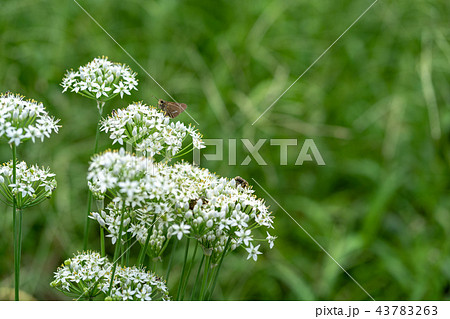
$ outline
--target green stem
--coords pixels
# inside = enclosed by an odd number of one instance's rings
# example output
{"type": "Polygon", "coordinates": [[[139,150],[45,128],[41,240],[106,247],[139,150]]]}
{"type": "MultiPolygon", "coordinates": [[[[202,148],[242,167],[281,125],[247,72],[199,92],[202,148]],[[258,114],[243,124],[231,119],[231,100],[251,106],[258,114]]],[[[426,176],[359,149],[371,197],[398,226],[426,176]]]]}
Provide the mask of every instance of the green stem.
{"type": "MultiPolygon", "coordinates": [[[[88,199],[88,205],[85,222],[84,233],[83,250],[87,249],[88,236],[89,230],[89,215],[91,211],[92,203],[93,196],[91,191],[89,190],[87,191],[89,192],[88,199]]],[[[100,129],[100,121],[102,117],[103,109],[105,102],[97,101],[97,106],[99,113],[99,117],[97,122],[96,133],[95,141],[94,150],[93,154],[96,154],[98,150],[98,144],[100,129]]],[[[102,237],[101,241],[104,241],[104,237],[102,237]]]]}
{"type": "Polygon", "coordinates": [[[105,102],[103,102],[97,101],[97,106],[99,113],[99,117],[97,123],[96,136],[95,141],[94,154],[97,153],[98,149],[99,138],[100,128],[100,122],[102,118],[103,110],[103,108],[105,104],[105,102]]]}
{"type": "Polygon", "coordinates": [[[138,259],[138,264],[142,266],[143,266],[148,247],[149,242],[153,229],[156,219],[156,214],[149,229],[145,243],[143,247],[141,247],[141,248],[138,259]]]}
{"type": "Polygon", "coordinates": [[[198,241],[196,241],[195,247],[189,265],[184,284],[183,283],[182,293],[180,297],[180,300],[183,300],[184,298],[185,291],[187,286],[194,261],[198,247],[198,241]]]}
{"type": "Polygon", "coordinates": [[[191,301],[193,300],[195,293],[196,289],[197,291],[197,286],[199,281],[198,281],[200,273],[202,268],[203,262],[205,258],[205,256],[203,253],[202,256],[198,269],[194,283],[194,286],[192,290],[191,297],[191,301]]]}
{"type": "Polygon", "coordinates": [[[176,158],[181,157],[189,153],[193,150],[193,149],[194,148],[190,149],[187,151],[181,154],[179,153],[175,154],[177,155],[171,158],[173,159],[176,158]]]}
{"type": "Polygon", "coordinates": [[[208,300],[210,300],[214,291],[215,287],[217,283],[218,275],[221,268],[221,266],[223,262],[223,260],[227,252],[228,247],[231,240],[231,236],[230,236],[227,241],[225,247],[218,265],[217,268],[216,272],[215,272],[212,286],[209,291],[208,296],[208,300]]]}
{"type": "Polygon", "coordinates": [[[101,252],[101,256],[104,257],[105,257],[106,253],[105,252],[105,244],[104,229],[101,225],[100,228],[100,238],[101,252]]]}
{"type": "Polygon", "coordinates": [[[209,275],[210,270],[211,256],[207,256],[207,262],[206,262],[204,267],[202,283],[201,287],[200,296],[200,300],[203,300],[205,295],[206,285],[207,279],[209,275]]]}
{"type": "Polygon", "coordinates": [[[17,209],[19,223],[18,224],[18,258],[19,272],[19,276],[20,274],[21,254],[22,248],[22,233],[23,215],[23,210],[19,208],[20,209],[17,209]]]}
{"type": "MultiPolygon", "coordinates": [[[[179,150],[177,154],[180,153],[184,151],[193,144],[192,141],[191,143],[184,147],[183,149],[179,150]]],[[[186,139],[186,136],[185,137],[186,139]]]]}
{"type": "MultiPolygon", "coordinates": [[[[125,245],[121,245],[120,252],[120,263],[123,267],[125,265],[124,261],[125,249],[125,245]]],[[[125,243],[126,245],[126,242],[125,243]]]]}
{"type": "Polygon", "coordinates": [[[84,233],[83,250],[85,251],[87,250],[87,246],[89,229],[89,216],[91,208],[92,200],[93,195],[92,194],[90,190],[89,189],[88,201],[88,205],[86,217],[85,222],[84,233]]]}
{"type": "Polygon", "coordinates": [[[186,246],[185,251],[184,259],[181,276],[179,283],[176,300],[179,300],[180,293],[183,285],[185,272],[187,260],[189,248],[190,238],[187,238],[186,246]]]}
{"type": "Polygon", "coordinates": [[[130,233],[127,232],[126,237],[126,241],[125,260],[125,265],[128,266],[129,266],[130,252],[130,240],[129,235],[130,237],[130,233]]]}
{"type": "Polygon", "coordinates": [[[17,260],[18,258],[17,265],[17,287],[17,300],[19,300],[20,282],[20,269],[21,261],[22,241],[22,232],[23,214],[23,210],[19,208],[18,210],[17,208],[18,220],[17,241],[17,260]]]}
{"type": "MultiPolygon", "coordinates": [[[[19,302],[19,297],[20,275],[20,262],[19,249],[20,249],[18,237],[18,225],[16,217],[16,213],[17,209],[16,204],[16,196],[17,195],[13,194],[13,235],[14,257],[14,273],[15,281],[14,279],[15,295],[15,300],[19,302]]],[[[16,145],[11,143],[12,150],[13,172],[13,184],[16,184],[17,179],[16,176],[17,172],[16,163],[16,145]]]]}
{"type": "Polygon", "coordinates": [[[122,235],[123,223],[126,209],[123,209],[122,212],[121,220],[119,229],[118,240],[117,238],[113,262],[113,268],[111,276],[110,285],[108,293],[110,296],[113,285],[113,282],[116,270],[118,258],[119,258],[119,254],[121,245],[122,235]]]}
{"type": "Polygon", "coordinates": [[[166,282],[167,283],[168,283],[170,272],[172,265],[172,263],[176,248],[177,248],[178,240],[175,240],[175,242],[172,249],[168,265],[165,278],[166,282]]]}

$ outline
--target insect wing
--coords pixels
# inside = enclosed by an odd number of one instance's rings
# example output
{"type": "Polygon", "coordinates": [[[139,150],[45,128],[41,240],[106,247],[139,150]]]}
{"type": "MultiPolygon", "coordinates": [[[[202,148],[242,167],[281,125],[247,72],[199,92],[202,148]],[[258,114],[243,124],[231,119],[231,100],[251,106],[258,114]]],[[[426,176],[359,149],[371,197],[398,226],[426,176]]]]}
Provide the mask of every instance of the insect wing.
{"type": "Polygon", "coordinates": [[[185,103],[167,102],[165,102],[165,109],[163,110],[169,117],[174,118],[176,117],[186,110],[187,106],[185,103]]]}

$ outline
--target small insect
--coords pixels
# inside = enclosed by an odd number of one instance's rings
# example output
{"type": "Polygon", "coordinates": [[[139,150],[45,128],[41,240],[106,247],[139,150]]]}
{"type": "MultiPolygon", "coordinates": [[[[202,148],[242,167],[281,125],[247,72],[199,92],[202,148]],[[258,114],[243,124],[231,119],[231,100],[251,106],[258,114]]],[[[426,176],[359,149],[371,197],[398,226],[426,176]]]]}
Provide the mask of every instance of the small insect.
{"type": "Polygon", "coordinates": [[[199,197],[201,198],[195,199],[191,199],[189,202],[189,209],[192,210],[193,210],[198,201],[199,200],[201,199],[203,204],[202,205],[206,204],[207,202],[208,204],[208,200],[203,196],[199,197]]]}
{"type": "Polygon", "coordinates": [[[187,106],[185,103],[181,103],[165,101],[161,99],[158,99],[158,106],[165,114],[167,116],[171,118],[175,118],[176,117],[186,110],[187,106]]]}
{"type": "Polygon", "coordinates": [[[241,185],[242,188],[246,188],[250,185],[249,184],[246,180],[239,176],[237,176],[233,179],[236,181],[236,185],[241,185]]]}

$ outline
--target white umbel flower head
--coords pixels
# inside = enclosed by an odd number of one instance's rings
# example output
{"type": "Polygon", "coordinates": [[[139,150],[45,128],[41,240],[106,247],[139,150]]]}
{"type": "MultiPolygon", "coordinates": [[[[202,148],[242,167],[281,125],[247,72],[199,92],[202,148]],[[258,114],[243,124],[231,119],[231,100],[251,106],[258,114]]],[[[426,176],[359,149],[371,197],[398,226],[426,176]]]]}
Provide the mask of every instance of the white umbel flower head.
{"type": "Polygon", "coordinates": [[[79,67],[77,71],[72,70],[68,70],[62,81],[63,92],[69,90],[91,99],[104,102],[110,100],[119,94],[122,99],[124,95],[130,95],[132,90],[137,90],[138,82],[136,76],[138,75],[132,71],[128,66],[122,64],[110,62],[107,57],[99,57],[88,63],[87,65],[79,67]]]}
{"type": "Polygon", "coordinates": [[[117,143],[121,145],[128,144],[137,152],[142,153],[149,157],[153,157],[156,155],[163,155],[169,158],[176,156],[183,149],[183,154],[189,152],[194,148],[199,149],[204,147],[200,133],[191,126],[187,126],[180,122],[174,122],[169,118],[160,110],[139,102],[131,104],[126,108],[115,111],[109,118],[102,120],[101,125],[101,130],[106,132],[113,141],[113,144],[117,143]],[[191,144],[183,148],[183,142],[187,136],[191,136],[191,144]]]}
{"type": "Polygon", "coordinates": [[[8,93],[0,95],[0,138],[5,138],[10,145],[14,144],[17,146],[23,142],[31,139],[34,143],[37,139],[42,141],[53,132],[57,133],[60,126],[56,124],[60,121],[49,116],[42,103],[37,102],[33,100],[25,100],[24,97],[17,94],[8,93]]]}
{"type": "Polygon", "coordinates": [[[201,169],[188,163],[178,163],[174,165],[163,163],[148,163],[146,159],[122,152],[108,152],[94,158],[89,173],[90,189],[100,194],[112,194],[111,202],[106,208],[97,213],[92,213],[92,218],[98,221],[100,225],[106,229],[115,244],[119,235],[120,223],[123,218],[122,238],[125,232],[135,237],[141,245],[147,245],[147,253],[154,257],[160,256],[168,240],[181,240],[185,237],[195,238],[203,248],[204,253],[211,257],[213,263],[218,261],[223,251],[227,249],[233,250],[240,246],[252,252],[252,258],[256,257],[258,248],[251,248],[254,241],[267,241],[272,248],[274,237],[264,239],[258,238],[258,228],[272,229],[273,218],[263,200],[256,197],[249,186],[236,185],[236,180],[219,177],[205,169],[201,169]],[[122,173],[131,169],[140,167],[144,164],[151,164],[151,169],[143,170],[138,174],[122,173]],[[125,197],[128,203],[135,203],[124,210],[123,203],[125,197]],[[128,180],[121,177],[129,176],[128,180]]]}
{"type": "Polygon", "coordinates": [[[110,192],[116,200],[120,199],[120,203],[125,205],[125,207],[134,207],[139,205],[144,199],[146,189],[140,182],[150,167],[151,163],[144,158],[137,157],[127,153],[122,149],[119,151],[108,151],[102,154],[96,155],[93,157],[88,170],[88,184],[90,189],[96,197],[102,199],[108,191],[110,192]]]}
{"type": "Polygon", "coordinates": [[[86,252],[78,253],[72,258],[65,260],[63,264],[58,268],[54,274],[54,281],[50,282],[50,286],[58,290],[71,297],[83,300],[93,299],[108,289],[109,285],[110,271],[110,264],[106,257],[101,257],[99,253],[88,251],[86,252]]]}
{"type": "Polygon", "coordinates": [[[164,281],[154,274],[149,272],[144,269],[135,266],[129,267],[118,268],[114,277],[113,286],[111,293],[107,298],[107,300],[133,301],[170,300],[168,293],[168,289],[164,281]]]}
{"type": "Polygon", "coordinates": [[[13,206],[13,198],[15,197],[17,208],[24,209],[36,205],[50,197],[57,185],[55,177],[55,174],[51,173],[49,168],[40,168],[35,165],[29,166],[24,162],[17,163],[16,168],[16,184],[13,183],[13,163],[12,161],[3,164],[0,168],[0,193],[3,202],[10,206],[13,206]]]}
{"type": "Polygon", "coordinates": [[[57,270],[54,274],[54,279],[50,284],[50,286],[77,300],[92,300],[95,298],[107,300],[138,300],[142,301],[159,300],[169,300],[168,290],[164,281],[154,274],[149,272],[142,268],[132,267],[117,267],[113,282],[112,288],[110,290],[112,263],[105,257],[101,257],[98,252],[87,251],[74,255],[74,257],[66,260],[57,270]]]}

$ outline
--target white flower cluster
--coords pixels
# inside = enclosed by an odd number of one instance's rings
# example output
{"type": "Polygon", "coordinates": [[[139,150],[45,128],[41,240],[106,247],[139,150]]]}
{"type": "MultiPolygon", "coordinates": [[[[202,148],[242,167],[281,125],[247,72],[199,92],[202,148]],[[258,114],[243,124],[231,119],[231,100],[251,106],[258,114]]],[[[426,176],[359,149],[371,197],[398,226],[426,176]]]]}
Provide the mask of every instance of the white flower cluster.
{"type": "Polygon", "coordinates": [[[63,92],[69,89],[74,92],[89,98],[104,102],[113,98],[118,95],[122,98],[124,94],[130,95],[132,90],[137,90],[138,83],[136,78],[137,74],[132,71],[128,66],[122,64],[110,62],[106,56],[101,58],[96,58],[84,66],[79,67],[78,71],[71,70],[67,72],[61,84],[64,89],[63,92]]]}
{"type": "Polygon", "coordinates": [[[66,260],[57,270],[54,274],[54,281],[50,282],[51,287],[55,288],[71,297],[86,300],[92,299],[98,296],[99,294],[107,292],[109,287],[108,278],[108,274],[110,274],[110,265],[106,257],[101,257],[99,253],[89,251],[74,255],[74,257],[66,260]]]}
{"type": "Polygon", "coordinates": [[[141,268],[134,267],[117,267],[114,277],[112,289],[110,289],[111,271],[113,267],[112,263],[108,261],[106,257],[102,257],[96,252],[88,251],[79,253],[72,258],[66,260],[57,270],[54,274],[54,281],[51,282],[51,286],[71,297],[82,300],[92,300],[101,295],[107,300],[139,300],[143,301],[156,300],[169,300],[167,285],[158,277],[152,273],[148,272],[141,268]]]}
{"type": "Polygon", "coordinates": [[[3,201],[9,206],[13,206],[13,196],[15,196],[17,208],[22,209],[36,205],[50,197],[57,184],[54,174],[50,172],[49,168],[40,168],[35,165],[28,167],[26,163],[24,162],[17,163],[16,170],[16,184],[13,183],[13,162],[12,161],[3,164],[0,168],[0,193],[3,197],[3,201]]]}
{"type": "Polygon", "coordinates": [[[146,271],[144,269],[135,266],[129,267],[117,268],[113,283],[113,287],[110,295],[108,299],[115,300],[124,300],[122,301],[133,300],[147,301],[156,300],[170,300],[168,293],[168,289],[164,281],[154,274],[146,271]]]}
{"type": "Polygon", "coordinates": [[[88,172],[88,185],[90,189],[97,198],[102,199],[106,196],[116,200],[120,200],[120,204],[124,207],[135,207],[145,200],[147,189],[152,185],[143,185],[140,181],[146,174],[147,170],[151,164],[143,158],[136,157],[127,153],[122,148],[119,152],[115,151],[108,151],[102,154],[93,156],[88,172]]]}
{"type": "Polygon", "coordinates": [[[37,139],[43,141],[45,137],[49,137],[52,132],[58,132],[59,126],[56,124],[60,121],[49,116],[44,107],[43,104],[32,100],[24,100],[24,97],[17,94],[8,93],[0,96],[0,138],[5,137],[8,141],[8,143],[18,145],[24,141],[31,139],[34,143],[37,139]]]}
{"type": "Polygon", "coordinates": [[[163,155],[169,158],[175,156],[178,152],[183,151],[189,152],[193,149],[188,149],[192,143],[193,148],[200,149],[204,147],[200,133],[191,126],[186,126],[180,122],[173,122],[159,109],[140,103],[134,103],[129,105],[126,109],[120,109],[114,112],[109,118],[102,120],[101,125],[101,129],[109,134],[114,143],[122,144],[130,142],[137,152],[143,153],[147,156],[152,157],[156,155],[163,155]],[[191,144],[182,149],[183,143],[188,134],[193,139],[191,144]]]}
{"type": "MultiPolygon", "coordinates": [[[[154,257],[160,256],[172,236],[180,240],[185,236],[196,239],[202,247],[205,255],[212,256],[213,261],[217,262],[228,242],[228,247],[233,250],[240,246],[244,247],[252,258],[256,260],[260,245],[253,246],[254,230],[260,227],[272,228],[273,217],[262,200],[253,195],[252,189],[237,182],[233,179],[220,178],[206,170],[184,163],[179,163],[172,166],[162,163],[151,164],[143,175],[139,179],[135,179],[136,174],[131,174],[133,178],[128,180],[119,178],[116,174],[120,172],[121,176],[130,175],[122,170],[134,171],[139,162],[148,164],[144,159],[132,155],[108,152],[102,155],[94,157],[88,174],[91,190],[96,194],[102,196],[108,193],[115,194],[107,207],[98,213],[92,213],[92,218],[96,220],[109,231],[114,243],[117,239],[123,213],[123,234],[129,232],[143,245],[148,241],[148,253],[154,257]],[[133,201],[126,191],[116,192],[122,186],[118,184],[134,185],[133,201]],[[125,210],[122,204],[125,200],[131,209],[125,210]]],[[[268,234],[268,238],[256,240],[268,241],[271,249],[275,237],[268,234]]]]}

